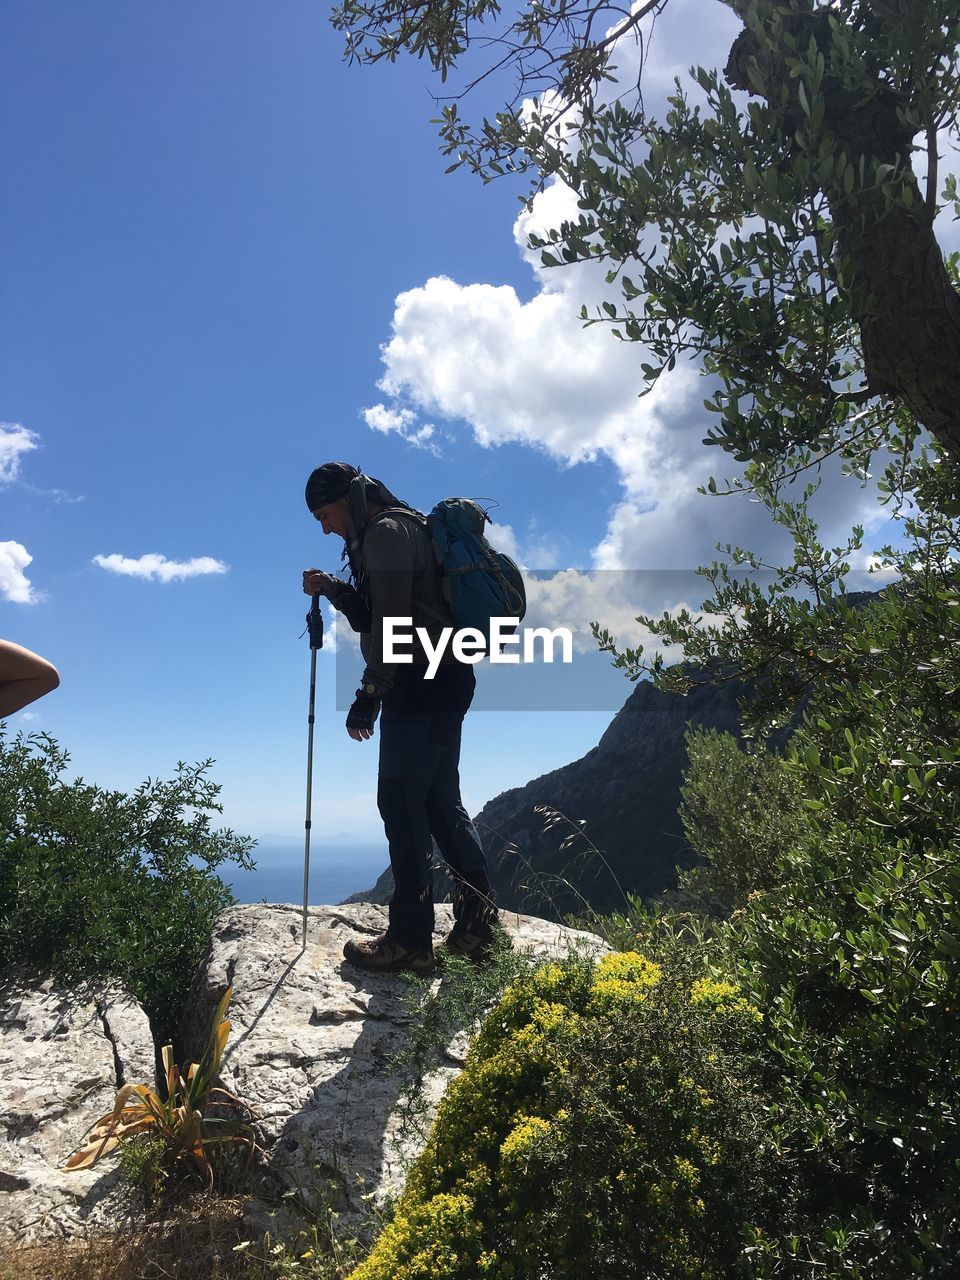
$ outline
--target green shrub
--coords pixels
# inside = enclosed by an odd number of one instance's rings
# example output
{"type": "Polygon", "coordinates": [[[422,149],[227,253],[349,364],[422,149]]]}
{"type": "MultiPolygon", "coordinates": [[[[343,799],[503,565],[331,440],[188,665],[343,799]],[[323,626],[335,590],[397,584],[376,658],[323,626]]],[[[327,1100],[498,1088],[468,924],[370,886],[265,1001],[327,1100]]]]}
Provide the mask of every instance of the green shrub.
{"type": "Polygon", "coordinates": [[[784,888],[750,904],[741,925],[741,982],[766,1013],[771,1086],[780,1081],[781,1095],[771,1109],[770,1124],[804,1191],[800,1231],[824,1275],[896,1280],[907,1276],[950,1277],[960,1250],[960,1136],[958,1132],[960,1048],[956,963],[960,869],[956,851],[909,847],[876,830],[837,826],[822,835],[807,862],[784,888]]]}
{"type": "Polygon", "coordinates": [[[824,548],[807,507],[809,487],[798,504],[783,501],[778,482],[755,466],[750,473],[758,495],[794,538],[795,560],[764,586],[757,556],[727,546],[728,561],[702,571],[715,590],[701,610],[723,621],[705,625],[691,614],[643,620],[664,640],[682,645],[688,664],[667,669],[661,656],[611,649],[633,679],[646,670],[667,688],[688,688],[693,667],[723,682],[733,672],[750,681],[758,697],[742,710],[746,730],[760,740],[807,711],[782,764],[803,805],[769,816],[741,800],[751,763],[708,747],[693,776],[699,787],[695,838],[710,877],[723,867],[722,891],[752,889],[710,946],[726,957],[747,998],[763,1013],[765,1090],[770,1100],[766,1124],[797,1193],[751,1247],[756,1277],[821,1276],[825,1280],[953,1280],[960,1255],[960,779],[960,506],[957,469],[925,453],[913,464],[904,440],[901,454],[878,484],[899,506],[900,540],[880,554],[897,583],[872,596],[849,597],[843,588],[851,551],[859,550],[862,529],[844,547],[824,548]],[[738,844],[746,851],[759,823],[768,858],[736,883],[738,844]]]}
{"type": "Polygon", "coordinates": [[[637,953],[613,953],[594,964],[584,960],[549,963],[516,981],[485,1021],[471,1047],[465,1070],[448,1088],[427,1146],[412,1170],[394,1219],[351,1280],[468,1280],[488,1274],[502,1280],[585,1274],[598,1277],[731,1277],[751,1274],[744,1245],[775,1191],[775,1159],[756,1122],[760,1106],[747,1078],[759,1017],[731,984],[670,974],[637,953]]]}
{"type": "Polygon", "coordinates": [[[211,761],[190,766],[180,763],[172,781],[147,780],[131,794],[104,790],[78,779],[69,783],[64,777],[70,757],[45,734],[7,738],[0,725],[0,964],[49,969],[69,979],[111,974],[122,979],[146,1009],[162,1042],[172,1036],[189,983],[208,943],[215,916],[234,899],[214,870],[228,860],[250,867],[251,839],[226,830],[211,830],[211,814],[223,811],[217,800],[220,788],[207,777],[211,761]]]}
{"type": "MultiPolygon", "coordinates": [[[[803,801],[803,821],[791,809],[789,838],[781,841],[769,873],[727,925],[727,953],[743,993],[764,1014],[765,1080],[770,1103],[766,1126],[797,1189],[794,1204],[753,1248],[756,1276],[822,1276],[824,1280],[902,1280],[906,1277],[953,1280],[960,1255],[960,724],[960,533],[955,496],[943,499],[956,474],[920,467],[900,547],[883,553],[899,581],[874,597],[849,599],[842,590],[845,549],[824,550],[804,508],[778,507],[796,537],[797,558],[763,597],[758,585],[712,571],[718,595],[703,610],[739,621],[724,627],[662,626],[723,678],[731,666],[751,674],[764,696],[747,718],[757,730],[789,721],[801,700],[808,708],[783,762],[803,801]],[[800,585],[808,598],[789,595],[800,585]]],[[[703,821],[701,851],[712,864],[728,859],[754,823],[748,808],[737,804],[737,771],[725,781],[722,773],[704,781],[708,817],[723,812],[725,786],[731,802],[724,822],[703,821]]]]}
{"type": "Polygon", "coordinates": [[[568,926],[594,933],[605,941],[613,950],[638,950],[651,959],[669,966],[679,959],[682,963],[691,951],[721,963],[726,937],[717,918],[677,904],[677,891],[669,891],[661,898],[648,901],[628,893],[623,908],[609,913],[600,913],[593,909],[583,914],[567,916],[565,922],[568,926]]]}
{"type": "Polygon", "coordinates": [[[739,922],[741,982],[767,1014],[772,1076],[786,1080],[791,1118],[772,1114],[783,1148],[792,1150],[805,1192],[808,1246],[828,1277],[952,1276],[960,1250],[960,977],[960,698],[960,596],[951,571],[920,594],[905,584],[851,618],[847,644],[838,658],[855,676],[833,681],[819,692],[787,761],[806,793],[808,836],[783,863],[782,885],[752,900],[739,922]]]}
{"type": "Polygon", "coordinates": [[[142,1196],[146,1206],[152,1206],[160,1197],[166,1186],[168,1177],[167,1145],[162,1141],[153,1137],[142,1135],[125,1142],[120,1148],[118,1164],[123,1177],[142,1196]]]}
{"type": "Polygon", "coordinates": [[[689,763],[682,788],[681,817],[687,842],[706,864],[679,873],[680,889],[689,891],[704,903],[728,910],[742,906],[751,892],[769,888],[780,881],[782,861],[808,829],[800,783],[795,774],[786,769],[781,758],[753,745],[745,751],[731,734],[699,729],[687,733],[689,763]]]}
{"type": "Polygon", "coordinates": [[[397,1117],[401,1139],[414,1144],[427,1138],[430,1093],[424,1089],[428,1076],[442,1061],[451,1043],[458,1034],[475,1028],[508,987],[540,962],[527,949],[513,947],[506,935],[496,937],[486,961],[479,965],[466,956],[449,955],[444,958],[441,983],[437,984],[433,976],[417,977],[411,974],[401,1000],[407,1014],[408,1026],[403,1045],[390,1061],[390,1069],[407,1082],[398,1099],[397,1117]]]}

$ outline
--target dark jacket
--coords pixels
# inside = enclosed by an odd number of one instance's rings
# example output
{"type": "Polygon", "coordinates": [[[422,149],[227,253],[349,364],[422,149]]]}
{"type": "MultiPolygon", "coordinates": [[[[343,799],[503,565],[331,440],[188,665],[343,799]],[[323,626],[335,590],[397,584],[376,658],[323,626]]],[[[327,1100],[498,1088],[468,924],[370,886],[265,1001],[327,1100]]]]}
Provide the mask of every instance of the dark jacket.
{"type": "MultiPolygon", "coordinates": [[[[443,596],[441,573],[435,557],[432,540],[421,516],[390,508],[370,519],[364,534],[359,590],[345,583],[330,602],[346,617],[353,630],[360,633],[362,653],[366,662],[362,684],[372,684],[381,697],[393,686],[396,667],[383,661],[383,619],[389,617],[411,618],[414,637],[411,645],[397,646],[399,651],[412,654],[413,666],[426,666],[427,656],[415,634],[416,628],[424,628],[435,646],[442,628],[456,625],[443,596]]],[[[442,660],[445,664],[453,660],[449,645],[442,660]]]]}

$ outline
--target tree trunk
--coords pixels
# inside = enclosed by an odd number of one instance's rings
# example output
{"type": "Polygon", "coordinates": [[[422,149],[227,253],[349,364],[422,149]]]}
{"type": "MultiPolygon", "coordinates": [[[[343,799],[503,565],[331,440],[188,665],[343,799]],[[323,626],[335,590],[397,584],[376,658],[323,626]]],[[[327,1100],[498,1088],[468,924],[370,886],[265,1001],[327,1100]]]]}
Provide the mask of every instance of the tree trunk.
{"type": "MultiPolygon", "coordinates": [[[[835,182],[824,188],[837,234],[837,263],[851,311],[859,327],[867,387],[873,394],[900,399],[955,461],[960,463],[960,298],[948,275],[929,214],[909,163],[913,132],[898,120],[894,93],[878,81],[871,96],[856,93],[828,75],[823,83],[824,132],[831,132],[857,174],[852,193],[844,191],[842,167],[835,182]],[[903,180],[900,199],[889,209],[876,189],[860,190],[860,156],[864,158],[864,187],[873,188],[878,165],[895,165],[903,180]]],[[[781,85],[799,86],[772,38],[761,43],[751,31],[744,31],[734,43],[724,74],[731,87],[760,95],[779,107],[781,85]],[[746,72],[753,63],[754,79],[746,72]]],[[[792,29],[802,49],[812,34],[821,44],[828,64],[829,27],[814,13],[793,18],[792,29]]],[[[787,130],[810,129],[795,93],[784,121],[787,130]]]]}

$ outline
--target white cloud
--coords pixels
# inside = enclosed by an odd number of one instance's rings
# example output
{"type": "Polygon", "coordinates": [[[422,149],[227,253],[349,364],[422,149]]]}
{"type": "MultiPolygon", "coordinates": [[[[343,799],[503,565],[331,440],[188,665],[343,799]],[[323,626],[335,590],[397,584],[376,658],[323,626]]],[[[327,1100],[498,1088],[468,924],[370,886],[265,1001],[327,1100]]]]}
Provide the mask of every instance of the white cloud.
{"type": "Polygon", "coordinates": [[[40,435],[18,423],[0,422],[0,485],[18,483],[26,490],[39,496],[50,498],[57,503],[76,503],[84,500],[82,495],[74,495],[61,488],[44,489],[27,483],[21,479],[21,464],[23,456],[39,447],[40,435]]]}
{"type": "MultiPolygon", "coordinates": [[[[596,568],[690,568],[714,558],[716,543],[729,541],[783,557],[789,550],[787,535],[773,527],[765,510],[743,498],[713,498],[696,493],[714,471],[723,477],[739,471],[726,454],[702,446],[707,423],[701,402],[709,388],[690,368],[679,367],[641,399],[640,348],[615,340],[603,326],[584,329],[578,315],[587,282],[580,270],[544,272],[550,283],[525,303],[510,286],[464,285],[440,276],[397,297],[392,335],[383,348],[385,371],[381,386],[399,405],[467,423],[478,443],[490,447],[513,441],[543,452],[566,468],[606,457],[616,466],[623,489],[623,500],[611,511],[606,534],[592,551],[596,568]]],[[[828,469],[815,507],[824,518],[825,537],[832,541],[856,520],[883,522],[870,494],[828,469]]]]}
{"type": "Polygon", "coordinates": [[[427,448],[432,452],[439,456],[439,449],[437,445],[431,442],[435,432],[435,428],[433,424],[425,423],[415,432],[407,435],[407,440],[417,446],[427,448]]]}
{"type": "Polygon", "coordinates": [[[430,423],[425,423],[415,430],[412,429],[417,419],[417,413],[407,408],[399,407],[391,409],[380,403],[361,410],[365,423],[372,429],[385,434],[395,433],[414,446],[426,449],[440,457],[440,450],[434,441],[435,427],[430,423]]]}
{"type": "MultiPolygon", "coordinates": [[[[483,284],[461,285],[445,277],[433,277],[423,286],[397,296],[392,335],[382,350],[386,370],[380,386],[399,402],[406,399],[424,411],[469,422],[479,443],[488,446],[517,441],[544,450],[566,465],[595,459],[602,451],[618,457],[629,472],[641,472],[645,451],[643,442],[657,426],[664,399],[662,392],[638,402],[637,352],[599,328],[584,329],[577,314],[578,299],[559,287],[543,290],[524,304],[512,287],[483,284]]],[[[671,396],[685,398],[682,377],[672,383],[671,396]]]]}
{"type": "Polygon", "coordinates": [[[511,525],[493,521],[486,527],[485,535],[489,543],[497,550],[509,556],[523,569],[553,569],[557,566],[559,552],[556,543],[541,534],[536,517],[532,517],[528,523],[527,531],[522,544],[511,525]]]}
{"type": "Polygon", "coordinates": [[[327,600],[322,600],[322,609],[324,620],[324,630],[322,652],[335,654],[341,645],[349,643],[349,636],[354,635],[346,620],[327,600]]]}
{"type": "MultiPolygon", "coordinates": [[[[706,595],[705,584],[692,572],[583,571],[570,569],[543,577],[527,576],[527,608],[523,627],[565,627],[572,631],[575,649],[583,654],[597,651],[590,624],[595,621],[612,633],[621,647],[642,644],[647,651],[663,649],[665,644],[636,620],[639,614],[657,618],[666,612],[675,617],[683,609],[708,624],[721,624],[718,616],[702,613],[698,606],[706,595]]],[[[674,660],[681,656],[678,651],[670,651],[674,660]]]]}
{"type": "Polygon", "coordinates": [[[23,604],[33,604],[42,598],[29,581],[24,572],[33,559],[22,544],[14,541],[2,541],[0,545],[0,595],[9,602],[23,604]]]}
{"type": "Polygon", "coordinates": [[[528,567],[524,556],[520,549],[516,534],[511,525],[499,523],[485,527],[485,535],[490,544],[497,550],[509,556],[524,568],[528,567]]]}
{"type": "Polygon", "coordinates": [[[109,555],[95,555],[92,562],[107,570],[117,574],[164,582],[206,575],[227,573],[228,567],[225,563],[208,556],[193,558],[187,561],[168,560],[166,556],[156,553],[146,554],[136,559],[114,553],[109,555]]]}
{"type": "Polygon", "coordinates": [[[366,424],[372,429],[383,433],[396,432],[403,435],[416,420],[416,414],[411,410],[402,408],[396,409],[387,409],[381,402],[363,410],[362,415],[366,424]]]}
{"type": "Polygon", "coordinates": [[[0,483],[6,484],[14,482],[19,478],[21,461],[24,455],[38,447],[39,435],[18,423],[0,422],[0,483]]]}

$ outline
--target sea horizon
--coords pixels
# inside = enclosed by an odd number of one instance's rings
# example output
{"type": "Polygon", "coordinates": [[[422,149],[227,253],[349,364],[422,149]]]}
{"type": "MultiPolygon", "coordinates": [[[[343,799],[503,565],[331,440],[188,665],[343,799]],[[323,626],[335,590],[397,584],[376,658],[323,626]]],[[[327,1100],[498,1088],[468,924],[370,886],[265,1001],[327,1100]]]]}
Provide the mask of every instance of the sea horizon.
{"type": "MultiPolygon", "coordinates": [[[[352,844],[338,842],[331,844],[313,841],[311,845],[308,901],[310,905],[336,905],[352,894],[371,888],[390,862],[386,843],[352,844]]],[[[275,839],[259,844],[252,854],[257,867],[251,871],[232,866],[220,867],[218,874],[231,888],[238,902],[244,904],[259,902],[301,904],[303,900],[304,849],[302,840],[298,843],[296,838],[279,842],[275,839]]]]}

